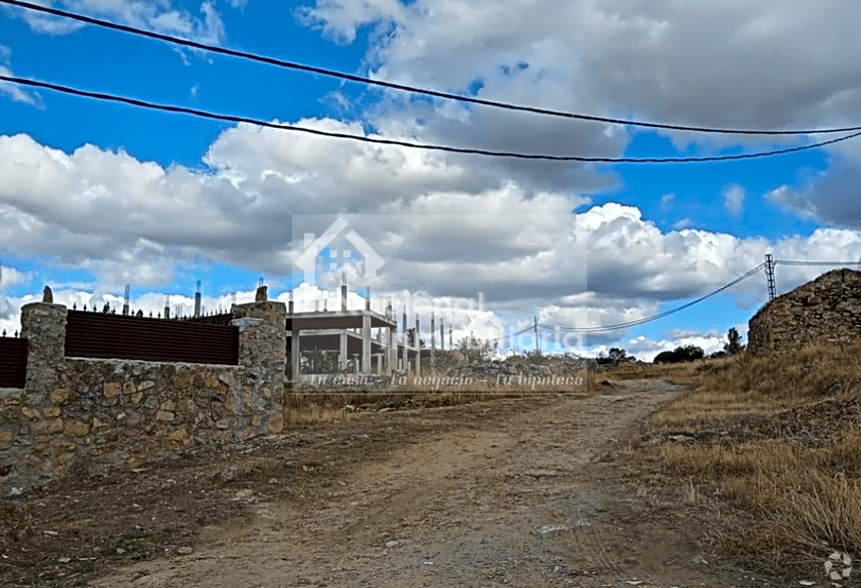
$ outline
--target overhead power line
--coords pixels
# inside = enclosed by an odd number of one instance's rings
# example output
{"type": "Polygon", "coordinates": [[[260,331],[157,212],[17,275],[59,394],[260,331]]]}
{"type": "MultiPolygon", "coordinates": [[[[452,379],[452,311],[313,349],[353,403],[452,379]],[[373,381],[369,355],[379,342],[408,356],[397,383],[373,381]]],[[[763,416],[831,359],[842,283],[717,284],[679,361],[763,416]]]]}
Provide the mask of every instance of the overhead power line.
{"type": "Polygon", "coordinates": [[[839,266],[858,265],[860,260],[852,261],[837,261],[833,262],[825,261],[802,261],[780,260],[774,260],[775,265],[802,266],[839,266]]]}
{"type": "Polygon", "coordinates": [[[738,129],[658,123],[561,111],[489,100],[390,82],[324,68],[203,43],[120,24],[60,9],[19,0],[0,0],[1,3],[130,34],[159,40],[173,44],[209,52],[329,77],[347,81],[449,100],[515,111],[586,121],[645,128],[715,134],[756,135],[795,135],[834,134],[861,131],[861,126],[837,127],[814,129],[777,130],[755,129],[738,129]]]}
{"type": "Polygon", "coordinates": [[[534,324],[530,324],[529,326],[521,330],[516,332],[506,336],[508,337],[506,338],[515,338],[527,332],[535,330],[534,329],[534,324]]]}
{"type": "Polygon", "coordinates": [[[710,162],[756,159],[810,150],[837,143],[861,136],[861,131],[848,135],[812,144],[774,150],[732,155],[692,157],[646,158],[618,158],[565,155],[535,154],[458,147],[422,143],[352,134],[271,122],[247,117],[214,113],[202,110],[174,105],[167,105],[105,93],[88,91],[57,84],[12,76],[0,75],[0,80],[20,85],[50,90],[65,94],[88,98],[107,102],[120,103],[151,110],[192,115],[196,117],[231,123],[245,123],[263,127],[368,143],[434,151],[516,159],[602,163],[656,164],[710,162]]]}
{"type": "Polygon", "coordinates": [[[571,332],[602,332],[623,329],[648,323],[663,318],[691,307],[733,286],[750,277],[766,266],[763,263],[731,282],[693,301],[683,305],[649,317],[627,322],[604,326],[580,327],[572,327],[553,325],[538,323],[538,326],[547,329],[557,330],[571,332]]]}

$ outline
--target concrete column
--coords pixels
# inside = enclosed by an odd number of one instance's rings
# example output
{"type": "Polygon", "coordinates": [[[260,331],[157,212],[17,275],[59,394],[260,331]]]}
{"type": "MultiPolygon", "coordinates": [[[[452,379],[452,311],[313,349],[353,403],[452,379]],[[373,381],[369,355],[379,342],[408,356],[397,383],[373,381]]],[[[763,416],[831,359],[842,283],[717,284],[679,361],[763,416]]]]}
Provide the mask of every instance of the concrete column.
{"type": "Polygon", "coordinates": [[[300,337],[300,330],[294,327],[291,331],[291,371],[293,379],[296,380],[300,375],[301,370],[300,337]]]}
{"type": "Polygon", "coordinates": [[[124,302],[122,313],[124,316],[128,316],[130,313],[130,285],[127,284],[125,287],[124,302]]]}
{"type": "Polygon", "coordinates": [[[197,283],[197,289],[195,294],[194,313],[194,317],[201,317],[201,283],[199,280],[197,283]]]}
{"type": "Polygon", "coordinates": [[[366,314],[362,314],[362,344],[361,367],[361,371],[364,373],[371,373],[371,317],[366,314]]]}
{"type": "Polygon", "coordinates": [[[434,358],[436,345],[435,344],[435,314],[432,312],[430,328],[431,342],[431,347],[430,356],[429,369],[431,369],[434,364],[434,358]]]}
{"type": "Polygon", "coordinates": [[[421,376],[421,352],[420,329],[420,320],[417,315],[416,319],[415,330],[416,360],[415,361],[415,373],[416,377],[421,376]]]}
{"type": "Polygon", "coordinates": [[[339,348],[340,346],[339,355],[339,365],[341,370],[343,371],[346,369],[348,362],[348,340],[347,333],[345,330],[341,330],[339,338],[339,348]]]}
{"type": "Polygon", "coordinates": [[[386,329],[389,348],[389,371],[390,373],[398,369],[398,345],[396,327],[394,329],[390,328],[386,329]]]}

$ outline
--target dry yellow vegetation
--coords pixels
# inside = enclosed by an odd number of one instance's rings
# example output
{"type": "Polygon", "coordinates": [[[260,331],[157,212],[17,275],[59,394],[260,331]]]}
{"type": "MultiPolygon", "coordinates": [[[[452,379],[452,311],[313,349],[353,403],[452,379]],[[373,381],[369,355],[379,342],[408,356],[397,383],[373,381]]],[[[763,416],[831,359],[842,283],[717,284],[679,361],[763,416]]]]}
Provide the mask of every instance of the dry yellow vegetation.
{"type": "Polygon", "coordinates": [[[766,357],[740,356],[690,365],[684,376],[692,379],[694,391],[664,407],[651,417],[646,446],[648,458],[640,465],[642,474],[663,476],[663,482],[682,488],[687,500],[720,515],[710,533],[727,549],[748,560],[767,564],[773,569],[818,570],[833,551],[850,554],[854,559],[861,551],[861,343],[842,346],[811,345],[791,353],[766,357]]]}

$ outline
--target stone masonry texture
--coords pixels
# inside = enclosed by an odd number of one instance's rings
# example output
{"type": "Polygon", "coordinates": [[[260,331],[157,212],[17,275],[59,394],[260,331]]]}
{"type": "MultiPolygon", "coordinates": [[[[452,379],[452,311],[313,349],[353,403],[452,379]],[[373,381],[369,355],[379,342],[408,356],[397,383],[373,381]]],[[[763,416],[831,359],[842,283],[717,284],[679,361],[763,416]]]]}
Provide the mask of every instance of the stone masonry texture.
{"type": "Polygon", "coordinates": [[[824,274],[818,278],[770,301],[749,322],[748,351],[755,355],[796,349],[806,344],[816,342],[831,344],[846,344],[861,336],[861,272],[848,269],[837,269],[824,274]]]}
{"type": "Polygon", "coordinates": [[[70,473],[85,473],[105,467],[136,467],[146,459],[177,454],[194,447],[224,441],[236,441],[283,432],[284,369],[286,360],[285,305],[276,301],[236,306],[233,324],[239,327],[239,366],[116,360],[98,360],[64,357],[66,307],[54,304],[38,303],[22,307],[22,336],[29,340],[27,381],[24,389],[0,389],[0,495],[9,495],[24,487],[70,473]]]}

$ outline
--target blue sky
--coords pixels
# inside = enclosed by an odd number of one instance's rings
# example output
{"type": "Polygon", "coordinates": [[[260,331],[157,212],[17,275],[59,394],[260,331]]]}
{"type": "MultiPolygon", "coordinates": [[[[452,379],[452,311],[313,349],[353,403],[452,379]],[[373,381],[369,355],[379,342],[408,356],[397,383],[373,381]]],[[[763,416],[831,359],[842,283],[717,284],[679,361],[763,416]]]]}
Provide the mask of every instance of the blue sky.
{"type": "MultiPolygon", "coordinates": [[[[165,303],[190,305],[196,280],[202,280],[205,304],[213,310],[250,295],[263,275],[274,295],[285,301],[292,284],[297,301],[312,308],[324,285],[302,287],[294,264],[307,214],[344,219],[387,259],[379,275],[350,277],[358,291],[370,286],[378,301],[407,291],[436,302],[487,290],[486,308],[448,316],[458,337],[472,332],[484,337],[527,326],[536,314],[543,323],[584,326],[637,320],[702,296],[760,264],[768,251],[783,260],[857,260],[861,254],[861,203],[850,187],[861,175],[858,139],[822,149],[759,160],[676,165],[576,165],[423,153],[213,122],[0,84],[0,240],[2,329],[18,328],[17,309],[51,283],[58,301],[71,305],[115,301],[129,282],[134,306],[157,312],[165,303]]],[[[349,73],[545,108],[677,124],[766,129],[811,128],[858,124],[861,68],[852,58],[860,9],[837,1],[791,7],[777,0],[732,7],[716,0],[681,6],[665,0],[610,9],[602,3],[573,3],[564,9],[548,0],[491,5],[475,0],[273,2],[264,0],[199,2],[119,0],[55,0],[46,4],[164,33],[349,73]],[[815,31],[829,32],[812,48],[806,39],[815,31]]],[[[90,26],[82,27],[4,6],[0,11],[0,73],[216,112],[339,131],[485,149],[617,157],[669,157],[757,151],[813,141],[804,135],[787,141],[646,131],[446,103],[195,51],[90,26]]],[[[764,275],[758,274],[727,293],[658,322],[588,338],[590,353],[619,345],[644,358],[688,342],[716,351],[730,326],[746,332],[746,322],[767,298],[764,275]]],[[[778,288],[784,292],[828,269],[778,267],[778,288]]]]}

